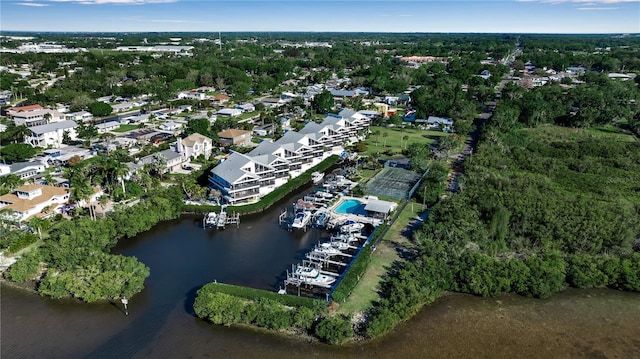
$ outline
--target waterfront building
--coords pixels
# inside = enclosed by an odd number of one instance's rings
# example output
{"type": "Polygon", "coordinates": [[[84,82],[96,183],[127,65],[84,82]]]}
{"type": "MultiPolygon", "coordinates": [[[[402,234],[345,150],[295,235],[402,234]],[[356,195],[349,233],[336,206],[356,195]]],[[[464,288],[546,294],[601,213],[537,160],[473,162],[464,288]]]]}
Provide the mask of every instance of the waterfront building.
{"type": "Polygon", "coordinates": [[[361,139],[358,134],[368,128],[370,121],[368,117],[352,110],[343,110],[341,115],[328,115],[320,125],[310,121],[300,132],[289,131],[276,141],[265,140],[250,152],[246,154],[233,152],[217,166],[211,170],[209,180],[212,186],[221,191],[224,201],[231,205],[255,202],[285,183],[290,179],[298,176],[332,155],[341,155],[344,151],[344,146],[356,142],[361,139]]]}
{"type": "Polygon", "coordinates": [[[43,185],[30,184],[19,187],[12,193],[0,196],[0,208],[10,210],[6,213],[2,214],[2,217],[19,221],[24,221],[35,215],[39,214],[47,207],[52,208],[51,214],[56,209],[69,201],[70,196],[69,189],[65,188],[43,185]]]}

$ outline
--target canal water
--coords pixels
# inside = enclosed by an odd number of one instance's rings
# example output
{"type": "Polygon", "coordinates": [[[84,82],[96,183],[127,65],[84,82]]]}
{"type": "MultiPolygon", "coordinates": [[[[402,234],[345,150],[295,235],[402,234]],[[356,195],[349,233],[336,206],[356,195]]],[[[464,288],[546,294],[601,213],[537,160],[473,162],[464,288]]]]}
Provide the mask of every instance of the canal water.
{"type": "Polygon", "coordinates": [[[0,345],[2,358],[180,358],[184,357],[271,358],[333,357],[346,358],[367,356],[379,358],[506,357],[640,357],[640,295],[606,290],[568,290],[547,300],[538,300],[509,295],[493,298],[479,298],[456,294],[446,295],[385,338],[338,348],[248,328],[215,326],[196,318],[191,311],[196,290],[206,283],[215,281],[276,291],[281,286],[287,268],[303,259],[305,254],[314,244],[328,236],[320,231],[290,232],[278,227],[278,214],[296,198],[291,197],[257,216],[243,216],[239,228],[230,226],[223,230],[203,230],[200,217],[190,216],[161,224],[134,239],[122,240],[113,252],[136,256],[152,270],[143,291],[129,300],[129,316],[124,315],[121,303],[82,304],[72,300],[52,300],[1,284],[0,345]]]}

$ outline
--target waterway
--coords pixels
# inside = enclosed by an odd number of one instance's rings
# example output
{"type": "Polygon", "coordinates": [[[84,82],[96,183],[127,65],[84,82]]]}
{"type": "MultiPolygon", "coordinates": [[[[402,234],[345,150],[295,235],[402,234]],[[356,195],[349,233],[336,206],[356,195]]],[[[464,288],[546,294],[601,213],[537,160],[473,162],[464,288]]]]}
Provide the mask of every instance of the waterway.
{"type": "Polygon", "coordinates": [[[230,226],[223,230],[203,230],[200,224],[201,217],[185,216],[179,220],[163,223],[136,238],[120,242],[113,252],[136,256],[152,270],[145,284],[145,290],[129,300],[129,315],[125,316],[120,303],[83,304],[72,300],[52,300],[1,284],[0,358],[180,358],[184,357],[283,358],[322,357],[347,358],[368,356],[378,358],[479,357],[614,357],[625,358],[640,357],[640,295],[606,290],[568,290],[547,300],[539,300],[510,295],[493,298],[479,298],[456,294],[445,296],[384,338],[342,347],[333,347],[249,328],[215,326],[195,317],[191,308],[196,290],[204,284],[214,280],[276,291],[282,284],[286,269],[303,258],[305,253],[326,235],[321,231],[289,232],[278,227],[278,214],[295,199],[290,198],[257,216],[242,216],[240,227],[230,226]]]}

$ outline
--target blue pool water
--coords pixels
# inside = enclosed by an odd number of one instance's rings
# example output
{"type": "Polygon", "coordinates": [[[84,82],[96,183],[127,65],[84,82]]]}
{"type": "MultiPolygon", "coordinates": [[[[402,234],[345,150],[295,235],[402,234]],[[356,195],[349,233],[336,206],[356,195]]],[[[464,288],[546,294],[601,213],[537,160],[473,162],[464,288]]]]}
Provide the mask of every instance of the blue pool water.
{"type": "Polygon", "coordinates": [[[366,213],[364,209],[365,204],[357,200],[349,199],[350,200],[345,200],[336,207],[335,210],[336,213],[345,214],[350,214],[365,215],[366,213]]]}

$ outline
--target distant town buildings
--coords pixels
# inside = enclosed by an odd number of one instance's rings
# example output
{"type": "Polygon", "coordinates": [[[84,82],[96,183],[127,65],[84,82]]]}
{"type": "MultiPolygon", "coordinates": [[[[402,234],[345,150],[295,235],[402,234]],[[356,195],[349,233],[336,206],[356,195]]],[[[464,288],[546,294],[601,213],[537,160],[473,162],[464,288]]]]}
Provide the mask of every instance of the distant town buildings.
{"type": "Polygon", "coordinates": [[[36,44],[30,43],[21,45],[14,49],[0,48],[0,52],[13,53],[27,53],[31,52],[40,53],[68,53],[87,52],[87,48],[68,48],[64,45],[57,44],[48,42],[49,43],[42,43],[36,44]]]}

